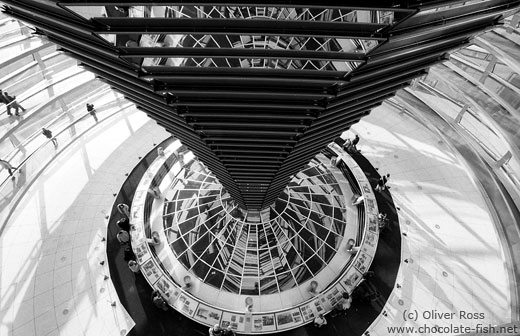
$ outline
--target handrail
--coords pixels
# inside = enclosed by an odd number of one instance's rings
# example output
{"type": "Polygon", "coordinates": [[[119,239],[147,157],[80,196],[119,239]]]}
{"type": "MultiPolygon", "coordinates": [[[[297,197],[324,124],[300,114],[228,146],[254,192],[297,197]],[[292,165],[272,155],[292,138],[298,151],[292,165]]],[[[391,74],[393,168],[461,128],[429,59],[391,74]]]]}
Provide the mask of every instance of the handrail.
{"type": "MultiPolygon", "coordinates": [[[[457,122],[457,124],[466,130],[469,135],[473,137],[492,159],[497,160],[497,159],[493,153],[494,151],[485,143],[479,139],[471,131],[460,122],[457,122]]],[[[437,113],[439,112],[435,109],[433,105],[430,105],[425,102],[419,97],[416,94],[413,90],[408,90],[408,92],[421,102],[428,105],[430,109],[431,109],[437,113]]],[[[487,125],[483,123],[482,122],[476,115],[471,112],[470,113],[468,108],[468,113],[477,119],[482,126],[483,126],[493,133],[496,134],[496,132],[487,125]]],[[[454,122],[456,122],[455,119],[454,122]]]]}
{"type": "Polygon", "coordinates": [[[8,60],[1,63],[0,64],[3,68],[4,67],[13,63],[23,58],[31,55],[40,50],[47,48],[51,46],[55,46],[50,42],[46,42],[48,43],[43,43],[39,45],[26,50],[23,52],[8,60]]]}
{"type": "MultiPolygon", "coordinates": [[[[9,161],[13,159],[20,151],[20,147],[23,147],[41,134],[41,132],[37,131],[30,135],[21,143],[6,156],[2,159],[9,161]]],[[[62,117],[71,111],[79,105],[79,103],[73,105],[66,111],[65,111],[52,120],[52,121],[42,127],[48,128],[57,121],[63,119],[62,117]]],[[[101,94],[110,89],[106,87],[102,87],[99,92],[90,97],[96,97],[101,94]]],[[[44,106],[55,100],[59,98],[59,95],[49,102],[47,102],[44,106]]],[[[78,101],[83,98],[77,98],[78,101]]]]}
{"type": "MultiPolygon", "coordinates": [[[[20,99],[20,96],[16,96],[15,101],[19,103],[19,104],[24,101],[31,97],[35,94],[40,92],[46,89],[50,86],[61,82],[81,73],[86,73],[84,70],[78,69],[73,72],[63,74],[60,72],[56,77],[56,79],[44,80],[41,81],[37,84],[31,87],[31,90],[24,92],[21,96],[27,96],[27,98],[20,99]]],[[[13,105],[14,101],[5,105],[8,106],[13,105]]]]}
{"type": "MultiPolygon", "coordinates": [[[[17,36],[15,36],[5,41],[1,41],[4,42],[0,44],[0,48],[7,47],[18,42],[20,42],[28,39],[32,37],[25,35],[21,34],[17,36]]],[[[4,34],[9,33],[9,31],[5,32],[1,32],[4,34]]]]}
{"type": "MultiPolygon", "coordinates": [[[[13,86],[18,84],[21,82],[25,81],[34,76],[39,75],[43,75],[44,70],[40,70],[36,72],[13,83],[5,87],[3,90],[7,92],[9,88],[13,87],[13,86]]],[[[26,100],[31,97],[34,93],[28,92],[27,91],[17,96],[16,102],[20,103],[26,100]],[[19,99],[21,98],[20,97],[26,97],[24,98],[19,99]]],[[[45,67],[45,71],[49,70],[53,70],[53,68],[58,66],[65,62],[66,62],[66,60],[62,62],[59,62],[49,67],[45,67]]],[[[38,85],[36,85],[30,88],[34,90],[38,89],[38,85]]],[[[51,80],[47,79],[42,79],[42,83],[44,81],[48,82],[51,80]]],[[[37,66],[38,64],[35,60],[33,66],[37,66]]],[[[5,105],[7,106],[12,104],[13,102],[10,103],[5,105]]],[[[26,69],[27,71],[30,67],[26,69]]]]}
{"type": "MultiPolygon", "coordinates": [[[[54,64],[50,66],[46,66],[45,70],[39,70],[19,80],[14,82],[10,82],[9,85],[5,86],[4,89],[5,90],[26,80],[34,76],[41,74],[43,75],[44,72],[50,70],[54,70],[54,68],[60,66],[64,63],[71,60],[65,60],[54,64]]],[[[1,79],[0,80],[0,84],[11,80],[11,78],[16,76],[25,71],[27,71],[34,66],[38,66],[38,62],[34,59],[33,61],[26,64],[26,65],[15,72],[8,75],[1,79]]],[[[63,55],[64,54],[60,52],[53,52],[49,58],[49,54],[41,58],[44,62],[48,60],[58,56],[63,55]]]]}
{"type": "MultiPolygon", "coordinates": [[[[476,144],[475,149],[479,154],[484,161],[491,166],[497,161],[496,155],[493,155],[493,151],[481,140],[471,132],[461,123],[456,123],[457,126],[467,131],[466,132],[467,136],[476,144]]],[[[516,191],[520,190],[518,188],[520,185],[516,182],[520,180],[515,171],[506,165],[500,167],[503,171],[504,175],[508,178],[514,187],[517,188],[516,191]]],[[[388,103],[393,106],[406,112],[410,115],[414,115],[405,105],[407,104],[403,102],[403,105],[395,101],[395,97],[386,101],[388,103]]],[[[511,193],[511,190],[510,193],[516,203],[518,203],[518,198],[511,193]]],[[[436,114],[440,116],[437,110],[433,110],[436,114]]],[[[509,150],[514,152],[513,148],[509,147],[509,150]]],[[[507,189],[507,184],[504,183],[507,189]]]]}
{"type": "MultiPolygon", "coordinates": [[[[7,34],[15,31],[19,31],[21,32],[23,28],[30,28],[30,27],[24,24],[23,25],[16,28],[15,28],[2,32],[3,34],[7,34]]],[[[10,22],[17,21],[16,19],[12,18],[9,17],[4,20],[6,22],[2,22],[1,21],[0,26],[2,26],[10,22]]],[[[22,33],[21,33],[20,36],[28,36],[22,33]]],[[[20,23],[20,21],[17,22],[20,23]]]]}
{"type": "Polygon", "coordinates": [[[17,21],[13,18],[9,17],[5,17],[1,19],[0,20],[0,26],[4,26],[6,24],[10,22],[12,22],[17,21]]]}
{"type": "MultiPolygon", "coordinates": [[[[39,165],[30,176],[30,180],[20,185],[13,187],[13,190],[8,194],[4,193],[5,188],[8,184],[7,181],[11,180],[8,176],[0,185],[0,194],[5,197],[5,203],[8,205],[0,209],[0,234],[12,213],[14,207],[24,194],[24,190],[29,187],[47,166],[53,161],[56,155],[46,157],[42,160],[38,160],[39,165]]],[[[17,169],[27,164],[36,154],[40,154],[42,150],[49,145],[49,141],[46,141],[41,144],[25,159],[22,162],[17,169]]],[[[63,150],[74,143],[78,137],[91,130],[97,124],[92,124],[83,129],[75,136],[70,137],[70,141],[64,144],[61,150],[63,150]]],[[[117,114],[121,111],[132,107],[134,104],[128,103],[113,111],[101,120],[99,122],[103,122],[117,114]]],[[[83,115],[68,126],[64,128],[55,136],[58,136],[64,132],[77,124],[84,119],[89,113],[87,112],[82,114],[83,115]]],[[[27,168],[23,170],[27,172],[27,168]]]]}
{"type": "MultiPolygon", "coordinates": [[[[58,136],[85,119],[90,115],[89,112],[84,112],[76,119],[69,124],[64,127],[60,130],[56,132],[56,135],[52,138],[57,138],[58,136]]],[[[23,165],[44,147],[49,143],[46,141],[41,144],[25,158],[22,160],[14,170],[15,171],[19,170],[23,165]]],[[[0,192],[2,191],[7,183],[11,179],[9,175],[5,180],[0,183],[0,192]]],[[[62,114],[57,117],[47,124],[48,125],[52,124],[57,120],[61,119],[62,114]]],[[[34,132],[30,137],[31,141],[38,135],[41,133],[34,132]]],[[[129,103],[127,107],[123,107],[120,109],[125,109],[132,105],[129,103]]],[[[118,98],[122,101],[126,100],[123,98],[118,98]]],[[[116,110],[113,114],[118,112],[116,110]]],[[[23,142],[26,143],[28,142],[23,142]]]]}
{"type": "MultiPolygon", "coordinates": [[[[22,125],[40,110],[45,108],[63,95],[76,90],[94,79],[90,79],[92,80],[86,82],[71,89],[66,91],[62,94],[50,97],[50,99],[42,102],[36,106],[33,107],[32,112],[28,116],[28,117],[19,122],[16,126],[8,130],[5,134],[0,137],[0,141],[4,140],[16,132],[18,128],[18,126],[22,125]]],[[[61,79],[52,84],[53,85],[58,84],[65,80],[73,78],[72,76],[70,77],[61,79]]],[[[73,75],[76,76],[82,73],[77,73],[73,75]]]]}
{"type": "MultiPolygon", "coordinates": [[[[38,64],[36,60],[33,57],[33,61],[28,62],[28,63],[16,70],[8,74],[1,78],[0,79],[0,85],[11,80],[14,76],[15,77],[28,70],[32,67],[38,64]]],[[[60,56],[65,56],[64,52],[55,51],[51,53],[41,57],[43,62],[49,61],[55,57],[60,56]]],[[[58,65],[61,65],[62,61],[57,63],[46,67],[46,69],[51,69],[58,65]]],[[[35,73],[42,73],[43,71],[44,70],[40,70],[35,73]]],[[[72,59],[68,59],[69,61],[72,59]]],[[[25,78],[29,78],[29,75],[28,77],[25,78]]]]}
{"type": "MultiPolygon", "coordinates": [[[[508,148],[513,154],[514,158],[520,158],[520,153],[514,139],[512,139],[508,132],[504,132],[503,126],[496,122],[493,117],[486,113],[484,108],[472,98],[470,96],[466,96],[466,99],[471,106],[475,109],[475,113],[471,109],[467,109],[467,112],[472,116],[479,121],[479,124],[485,127],[489,131],[496,135],[502,142],[505,142],[508,148]],[[483,123],[481,119],[486,120],[483,123]]],[[[440,91],[432,87],[429,91],[441,97],[445,97],[445,95],[440,91]]],[[[459,88],[455,87],[450,84],[446,82],[445,84],[452,90],[457,93],[462,94],[459,88]]],[[[462,123],[456,121],[459,125],[463,126],[462,123]]],[[[410,89],[405,89],[409,92],[410,92],[410,89]]],[[[503,153],[499,153],[500,157],[503,153]]],[[[426,83],[426,87],[429,87],[426,83]]]]}
{"type": "MultiPolygon", "coordinates": [[[[464,106],[464,104],[450,97],[450,96],[443,92],[435,88],[428,84],[423,82],[419,82],[418,85],[422,87],[428,91],[444,99],[448,100],[461,108],[465,107],[464,106]]],[[[465,111],[472,116],[491,132],[495,134],[496,134],[496,131],[488,125],[482,121],[480,116],[471,109],[469,108],[465,111]]],[[[407,91],[411,93],[411,89],[406,89],[407,91]]]]}

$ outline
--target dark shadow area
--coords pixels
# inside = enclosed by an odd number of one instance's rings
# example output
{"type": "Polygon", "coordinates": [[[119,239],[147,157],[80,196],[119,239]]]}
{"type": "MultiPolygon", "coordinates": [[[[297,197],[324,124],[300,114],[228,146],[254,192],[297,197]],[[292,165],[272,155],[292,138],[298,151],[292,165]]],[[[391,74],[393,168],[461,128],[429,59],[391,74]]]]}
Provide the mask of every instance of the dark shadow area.
{"type": "MultiPolygon", "coordinates": [[[[376,194],[379,210],[387,214],[390,223],[381,233],[376,254],[369,271],[364,280],[353,293],[353,304],[347,314],[335,316],[327,315],[328,324],[321,328],[315,328],[312,323],[299,328],[275,334],[284,336],[321,335],[362,335],[380,313],[394,287],[400,262],[401,248],[401,242],[400,231],[396,209],[389,191],[385,190],[376,194]]],[[[144,277],[140,273],[136,275],[130,271],[124,259],[124,249],[117,240],[116,235],[119,230],[115,223],[121,216],[114,207],[111,213],[107,236],[107,252],[111,277],[121,301],[136,324],[129,335],[138,336],[181,335],[186,336],[197,335],[208,335],[209,328],[190,319],[170,308],[166,313],[154,306],[151,300],[152,289],[144,277]]],[[[125,203],[130,205],[136,187],[147,168],[158,155],[155,150],[147,154],[129,175],[114,203],[125,203]]],[[[354,154],[353,157],[366,174],[372,186],[376,185],[380,177],[376,168],[360,154],[354,154]]],[[[170,138],[161,144],[163,148],[174,139],[170,138]]]]}

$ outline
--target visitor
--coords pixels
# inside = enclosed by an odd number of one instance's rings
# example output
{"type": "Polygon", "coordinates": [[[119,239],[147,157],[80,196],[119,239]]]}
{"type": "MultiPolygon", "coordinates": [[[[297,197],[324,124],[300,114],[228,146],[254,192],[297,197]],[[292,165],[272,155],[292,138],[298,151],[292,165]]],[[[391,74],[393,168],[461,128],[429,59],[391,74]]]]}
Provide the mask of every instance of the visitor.
{"type": "Polygon", "coordinates": [[[390,174],[386,174],[388,175],[382,177],[383,181],[383,190],[388,189],[390,188],[386,185],[390,177],[390,174]]]}
{"type": "Polygon", "coordinates": [[[355,240],[351,238],[347,241],[346,250],[347,252],[353,254],[354,254],[359,251],[359,247],[355,246],[355,240]]]}
{"type": "Polygon", "coordinates": [[[140,267],[138,263],[134,260],[129,260],[128,262],[128,266],[130,270],[134,273],[138,273],[140,271],[140,267]]]}
{"type": "Polygon", "coordinates": [[[124,258],[123,258],[125,262],[129,262],[131,260],[136,260],[136,257],[132,249],[128,244],[124,249],[124,258]]]}
{"type": "Polygon", "coordinates": [[[352,298],[349,294],[348,292],[343,292],[342,295],[342,301],[340,304],[341,309],[345,312],[351,307],[352,302],[352,298]]]}
{"type": "Polygon", "coordinates": [[[120,214],[126,216],[128,219],[130,216],[130,210],[128,205],[123,203],[121,203],[117,205],[117,209],[120,214]]]}
{"type": "Polygon", "coordinates": [[[122,245],[126,244],[130,242],[130,236],[128,232],[129,231],[121,230],[117,233],[116,237],[120,244],[122,245]]]}
{"type": "Polygon", "coordinates": [[[46,138],[50,139],[53,143],[54,147],[57,147],[58,145],[57,139],[53,137],[52,131],[49,130],[45,128],[42,128],[42,133],[46,138]]]}
{"type": "Polygon", "coordinates": [[[209,329],[209,335],[212,336],[222,336],[224,335],[223,330],[220,326],[219,324],[215,324],[214,326],[209,329]]]}
{"type": "Polygon", "coordinates": [[[385,213],[379,213],[377,217],[378,219],[378,226],[380,231],[381,231],[386,228],[387,224],[388,226],[388,221],[387,214],[385,213]]]}
{"type": "Polygon", "coordinates": [[[116,222],[116,224],[120,230],[125,230],[123,231],[129,232],[130,230],[130,223],[128,217],[124,217],[120,219],[116,222]]]}
{"type": "Polygon", "coordinates": [[[352,144],[353,146],[357,146],[357,145],[359,141],[360,140],[359,135],[356,134],[354,139],[352,140],[352,144]]]}
{"type": "Polygon", "coordinates": [[[185,291],[189,291],[192,287],[192,280],[190,276],[189,275],[185,275],[187,276],[184,276],[183,281],[184,285],[180,288],[185,291]]]}
{"type": "Polygon", "coordinates": [[[98,122],[98,118],[96,114],[96,111],[93,104],[87,103],[86,105],[87,111],[94,119],[96,123],[98,122]]]}
{"type": "Polygon", "coordinates": [[[160,245],[161,241],[160,240],[159,235],[157,231],[153,231],[152,234],[151,238],[147,238],[147,240],[148,244],[153,246],[160,245]]]}
{"type": "Polygon", "coordinates": [[[7,169],[10,176],[13,176],[13,170],[15,170],[15,166],[14,168],[8,161],[1,159],[0,160],[0,165],[5,169],[7,169]]]}
{"type": "Polygon", "coordinates": [[[152,292],[152,301],[154,305],[158,308],[163,310],[166,311],[170,308],[169,307],[167,303],[162,296],[159,291],[156,290],[152,292]]]}
{"type": "Polygon", "coordinates": [[[352,154],[358,153],[361,151],[359,150],[358,150],[356,146],[359,141],[359,137],[357,134],[353,140],[347,139],[343,145],[343,148],[347,153],[352,154]]]}
{"type": "Polygon", "coordinates": [[[375,189],[377,191],[382,191],[384,187],[384,182],[382,176],[378,181],[376,186],[375,189]]]}
{"type": "Polygon", "coordinates": [[[324,314],[319,314],[314,320],[314,326],[318,328],[320,328],[328,323],[327,322],[327,321],[323,315],[324,314]]]}
{"type": "Polygon", "coordinates": [[[355,199],[352,203],[353,206],[356,206],[362,204],[364,200],[364,196],[362,195],[355,195],[355,199]]]}
{"type": "Polygon", "coordinates": [[[7,110],[7,114],[11,116],[12,115],[10,111],[11,107],[15,108],[15,115],[19,117],[19,109],[21,109],[23,113],[24,111],[25,113],[25,108],[22,107],[16,100],[16,96],[11,96],[6,92],[2,92],[0,89],[0,94],[2,94],[2,100],[5,104],[6,102],[7,110]]]}
{"type": "Polygon", "coordinates": [[[231,325],[227,325],[229,326],[223,331],[223,336],[235,336],[235,333],[232,328],[231,325]]]}
{"type": "Polygon", "coordinates": [[[158,156],[160,156],[164,157],[165,155],[163,147],[159,147],[158,146],[157,151],[158,156]]]}
{"type": "Polygon", "coordinates": [[[385,175],[387,176],[384,175],[378,180],[377,185],[375,189],[377,191],[381,191],[386,189],[387,188],[386,184],[388,181],[390,177],[390,174],[385,175]]]}
{"type": "Polygon", "coordinates": [[[161,194],[160,189],[156,186],[152,187],[151,186],[148,190],[148,193],[152,195],[154,198],[159,199],[161,198],[161,194]]]}
{"type": "Polygon", "coordinates": [[[336,305],[331,313],[331,316],[334,317],[340,315],[346,315],[346,314],[352,303],[352,297],[347,293],[349,292],[342,292],[342,297],[336,305]]]}
{"type": "Polygon", "coordinates": [[[346,251],[351,254],[354,254],[358,252],[359,251],[359,247],[357,246],[352,246],[351,248],[347,248],[347,250],[346,251]]]}
{"type": "Polygon", "coordinates": [[[191,282],[188,282],[184,284],[181,288],[181,289],[185,291],[189,291],[192,287],[191,282]]]}
{"type": "Polygon", "coordinates": [[[7,112],[8,116],[12,116],[11,110],[10,112],[11,107],[9,103],[9,101],[3,94],[2,90],[0,88],[0,102],[4,103],[5,104],[7,108],[7,112]]]}
{"type": "Polygon", "coordinates": [[[352,145],[352,141],[349,139],[347,139],[343,145],[343,149],[348,152],[349,149],[352,145]]]}
{"type": "Polygon", "coordinates": [[[318,282],[314,280],[312,281],[311,282],[308,291],[308,293],[312,296],[316,296],[318,293],[318,289],[317,291],[318,286],[318,282]]]}

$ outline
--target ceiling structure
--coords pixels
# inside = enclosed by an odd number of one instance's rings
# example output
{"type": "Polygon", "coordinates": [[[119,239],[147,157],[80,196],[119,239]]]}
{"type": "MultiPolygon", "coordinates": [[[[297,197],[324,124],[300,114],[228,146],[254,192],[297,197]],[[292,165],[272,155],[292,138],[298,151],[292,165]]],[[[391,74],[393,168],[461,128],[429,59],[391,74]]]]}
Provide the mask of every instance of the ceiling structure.
{"type": "Polygon", "coordinates": [[[186,145],[216,176],[241,208],[259,210],[270,206],[279,196],[293,176],[332,140],[414,79],[425,74],[430,66],[445,59],[448,52],[461,47],[477,34],[501,23],[502,19],[517,10],[520,2],[509,0],[447,1],[372,1],[368,4],[358,1],[345,1],[340,5],[332,1],[271,1],[236,3],[225,1],[204,2],[198,1],[66,1],[6,0],[5,12],[36,27],[36,33],[44,35],[125,96],[186,145]]]}

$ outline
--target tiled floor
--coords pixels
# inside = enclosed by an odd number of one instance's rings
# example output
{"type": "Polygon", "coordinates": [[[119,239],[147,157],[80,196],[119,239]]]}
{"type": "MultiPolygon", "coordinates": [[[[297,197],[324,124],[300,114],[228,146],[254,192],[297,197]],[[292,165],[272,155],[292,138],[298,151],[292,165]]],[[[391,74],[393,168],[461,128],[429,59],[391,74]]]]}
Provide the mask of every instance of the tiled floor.
{"type": "MultiPolygon", "coordinates": [[[[118,301],[110,281],[103,278],[108,273],[107,264],[101,265],[105,257],[105,247],[101,239],[105,232],[106,216],[125,177],[142,156],[169,135],[142,113],[128,110],[99,124],[58,155],[21,199],[0,236],[0,335],[123,335],[134,325],[118,301]]],[[[381,316],[371,327],[371,335],[388,335],[387,326],[445,325],[455,323],[471,326],[481,323],[499,324],[510,321],[510,301],[503,255],[489,210],[475,183],[458,157],[438,135],[433,135],[417,122],[385,105],[352,129],[361,136],[360,148],[363,154],[383,173],[390,173],[391,192],[400,211],[402,231],[407,235],[403,237],[403,261],[397,281],[401,288],[396,288],[385,308],[388,317],[381,316]],[[442,313],[465,311],[485,314],[483,319],[427,319],[423,313],[432,310],[442,313]],[[406,310],[419,312],[417,321],[404,322],[402,313],[406,310]]]]}

